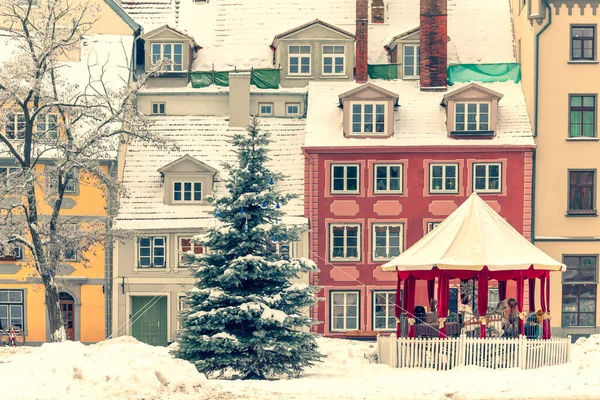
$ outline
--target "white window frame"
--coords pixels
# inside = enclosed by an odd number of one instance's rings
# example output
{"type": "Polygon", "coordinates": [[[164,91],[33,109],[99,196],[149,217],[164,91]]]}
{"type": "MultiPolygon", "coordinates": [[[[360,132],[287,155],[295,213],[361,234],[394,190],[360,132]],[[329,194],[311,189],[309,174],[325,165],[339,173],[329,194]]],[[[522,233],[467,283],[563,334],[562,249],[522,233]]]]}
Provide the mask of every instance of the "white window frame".
{"type": "MultiPolygon", "coordinates": [[[[146,270],[153,269],[166,270],[167,268],[168,257],[167,256],[167,236],[142,236],[137,238],[137,265],[136,269],[146,270]],[[142,266],[140,262],[141,257],[141,240],[146,238],[150,240],[150,265],[146,266],[142,266]],[[158,258],[161,257],[164,259],[164,264],[161,266],[155,266],[154,263],[155,258],[158,258]],[[157,256],[153,253],[155,248],[160,248],[163,248],[163,256],[157,256]],[[157,239],[163,239],[163,246],[157,246],[156,244],[157,239]]],[[[144,256],[145,259],[149,256],[144,256]]]]}
{"type": "Polygon", "coordinates": [[[200,181],[189,181],[177,180],[173,182],[171,196],[172,194],[173,203],[177,204],[180,203],[186,204],[195,203],[199,203],[203,201],[203,197],[202,182],[200,181]],[[185,184],[191,184],[190,200],[185,200],[185,184]],[[176,183],[181,185],[181,190],[179,191],[181,194],[181,199],[176,201],[175,196],[175,191],[176,193],[175,187],[176,183]],[[194,199],[196,191],[194,188],[196,184],[200,184],[200,199],[196,200],[194,199]]]}
{"type": "Polygon", "coordinates": [[[258,103],[258,115],[261,116],[274,116],[274,104],[271,102],[261,102],[263,103],[258,103]],[[269,112],[263,112],[262,109],[263,105],[265,107],[270,107],[271,111],[269,112]]]}
{"type": "Polygon", "coordinates": [[[7,315],[7,326],[1,325],[1,330],[11,325],[12,319],[12,307],[20,307],[20,315],[21,325],[21,329],[26,333],[25,318],[25,311],[26,313],[25,304],[25,290],[21,289],[0,289],[0,292],[7,292],[7,301],[0,301],[0,307],[6,307],[7,315]],[[17,292],[21,294],[21,301],[11,301],[10,297],[12,292],[17,292]]]}
{"type": "Polygon", "coordinates": [[[12,261],[13,259],[17,261],[23,261],[23,253],[24,249],[22,245],[14,244],[0,244],[0,261],[12,261]],[[6,252],[5,250],[6,247],[6,252]]]}
{"type": "Polygon", "coordinates": [[[26,125],[24,113],[20,112],[15,112],[7,114],[7,119],[10,119],[13,126],[13,129],[9,131],[8,122],[4,127],[7,138],[11,140],[23,140],[25,137],[26,125]]]}
{"type": "Polygon", "coordinates": [[[353,223],[333,223],[329,225],[329,257],[331,262],[346,261],[360,261],[361,257],[362,249],[362,233],[361,224],[353,223]],[[343,239],[343,251],[344,255],[341,257],[334,257],[334,228],[344,228],[343,239]],[[357,239],[357,243],[356,247],[357,253],[356,257],[348,257],[347,255],[349,246],[348,245],[348,228],[356,228],[357,232],[356,239],[357,239]]]}
{"type": "Polygon", "coordinates": [[[479,162],[477,163],[473,163],[472,168],[473,181],[472,183],[473,187],[473,191],[479,193],[502,193],[502,162],[493,162],[487,163],[479,162]],[[490,185],[489,178],[490,180],[489,171],[491,166],[498,166],[498,189],[490,189],[489,186],[490,185]],[[485,189],[476,189],[476,180],[478,177],[476,173],[477,166],[485,166],[485,176],[481,177],[485,179],[485,189]]]}
{"type": "Polygon", "coordinates": [[[189,305],[187,305],[187,298],[188,298],[187,294],[183,293],[177,293],[177,302],[176,329],[176,337],[181,328],[182,324],[181,323],[181,312],[187,309],[189,309],[189,305]]]}
{"type": "Polygon", "coordinates": [[[187,72],[187,68],[184,68],[184,44],[182,43],[171,42],[159,43],[153,42],[155,43],[150,43],[151,51],[151,59],[152,63],[156,63],[163,59],[171,61],[171,63],[165,63],[164,67],[166,72],[187,72]],[[181,49],[181,64],[176,64],[174,60],[175,56],[175,47],[180,45],[181,49]],[[165,46],[169,46],[170,44],[171,48],[170,54],[165,54],[165,46]],[[154,45],[155,46],[160,46],[160,51],[158,55],[154,53],[155,49],[154,45]],[[178,65],[181,69],[175,69],[178,65]]]}
{"type": "Polygon", "coordinates": [[[438,226],[441,224],[441,221],[429,221],[431,222],[427,222],[426,230],[426,234],[430,233],[432,231],[438,226]]]}
{"type": "Polygon", "coordinates": [[[151,114],[154,115],[166,115],[166,103],[164,102],[154,102],[152,103],[151,104],[151,114]],[[162,107],[162,111],[161,113],[161,109],[162,107]]]}
{"type": "Polygon", "coordinates": [[[344,332],[348,330],[356,330],[360,329],[360,322],[361,300],[360,291],[356,290],[349,290],[345,291],[341,290],[333,290],[329,292],[329,297],[330,331],[333,332],[344,332]],[[335,294],[340,294],[344,295],[343,314],[343,328],[334,328],[334,297],[335,294]],[[356,307],[356,317],[348,317],[348,295],[350,294],[356,296],[356,306],[350,305],[351,306],[356,307]],[[356,328],[348,328],[348,319],[352,318],[356,320],[356,328]]]}
{"type": "Polygon", "coordinates": [[[414,43],[406,43],[408,44],[403,44],[402,49],[402,66],[403,78],[411,78],[415,79],[420,77],[420,44],[414,43]],[[412,66],[414,70],[415,74],[407,74],[406,71],[407,64],[406,63],[406,47],[414,47],[414,60],[412,66]]]}
{"type": "Polygon", "coordinates": [[[361,171],[360,164],[331,164],[330,174],[331,186],[331,194],[359,194],[361,181],[360,177],[361,171]],[[347,190],[348,182],[348,167],[355,167],[357,170],[357,190],[347,190]],[[335,174],[334,173],[335,168],[339,168],[343,168],[343,184],[344,188],[340,190],[334,189],[335,174]]]}
{"type": "Polygon", "coordinates": [[[285,104],[286,110],[286,116],[300,116],[301,114],[301,107],[300,103],[287,103],[285,104]],[[298,112],[296,113],[290,113],[289,111],[289,107],[296,107],[298,108],[298,112]]]}
{"type": "Polygon", "coordinates": [[[288,74],[292,76],[310,76],[312,69],[312,45],[288,45],[288,74]],[[298,58],[298,72],[291,72],[291,58],[298,58]],[[302,58],[307,56],[305,55],[308,54],[308,72],[302,73],[302,58]],[[292,54],[290,50],[293,47],[299,47],[299,53],[292,54]],[[300,53],[302,47],[309,47],[309,53],[300,53]]]}
{"type": "Polygon", "coordinates": [[[378,194],[403,194],[403,167],[404,167],[402,163],[396,163],[394,164],[374,164],[373,169],[373,193],[378,194]],[[394,190],[390,189],[391,178],[390,177],[390,167],[399,167],[399,190],[394,190]],[[378,176],[377,177],[378,168],[386,168],[386,189],[379,189],[377,184],[378,176]]]}
{"type": "Polygon", "coordinates": [[[4,185],[5,184],[4,179],[8,179],[10,175],[16,173],[14,172],[18,172],[18,168],[17,167],[5,166],[0,166],[0,184],[4,185]]]}
{"type": "Polygon", "coordinates": [[[182,244],[182,240],[190,240],[190,250],[196,255],[205,254],[206,252],[204,246],[197,244],[193,243],[191,236],[178,236],[177,239],[178,258],[178,262],[177,267],[180,269],[186,269],[190,266],[183,263],[184,253],[188,253],[182,250],[183,245],[182,244]],[[194,253],[197,248],[201,249],[201,253],[194,253]]]}
{"type": "Polygon", "coordinates": [[[350,116],[349,120],[350,128],[350,133],[353,135],[378,136],[387,135],[387,131],[388,113],[387,107],[388,103],[384,101],[357,101],[350,103],[350,116]],[[373,118],[372,122],[373,128],[373,132],[365,132],[365,105],[372,105],[374,111],[372,114],[373,118]],[[384,109],[383,113],[384,117],[383,125],[384,129],[383,132],[376,132],[376,127],[378,123],[376,122],[377,114],[377,105],[383,105],[384,109]],[[355,131],[354,129],[354,105],[361,105],[361,119],[360,123],[361,131],[355,131]]]}
{"type": "Polygon", "coordinates": [[[322,74],[329,76],[341,76],[345,75],[345,70],[346,72],[345,65],[346,60],[345,57],[345,45],[322,45],[322,74]],[[332,72],[325,72],[325,58],[332,58],[332,72]],[[335,62],[337,58],[342,58],[342,72],[335,72],[336,63],[335,62]],[[325,47],[332,47],[332,53],[325,54],[325,47]],[[340,46],[344,51],[341,53],[335,53],[335,48],[340,46]]]}
{"type": "Polygon", "coordinates": [[[491,102],[487,101],[456,101],[454,105],[454,130],[461,132],[486,132],[491,131],[491,102]],[[468,106],[475,104],[477,108],[476,117],[476,130],[468,129],[468,123],[469,125],[468,118],[469,113],[468,111],[468,106]],[[488,109],[487,114],[488,118],[487,125],[487,129],[480,129],[481,104],[483,104],[487,105],[488,109]],[[458,105],[460,104],[464,105],[464,122],[460,122],[464,125],[464,129],[458,129],[457,125],[458,105]]]}
{"type": "Polygon", "coordinates": [[[429,193],[436,194],[442,194],[446,193],[451,194],[455,194],[459,192],[459,177],[460,173],[459,168],[460,167],[458,163],[430,163],[429,166],[429,193]],[[433,189],[433,167],[442,167],[442,177],[443,189],[433,189]],[[446,174],[447,167],[455,166],[456,175],[454,177],[456,182],[455,189],[446,189],[446,179],[450,178],[446,174]]]}
{"type": "Polygon", "coordinates": [[[372,293],[372,329],[379,331],[395,331],[396,327],[395,316],[394,308],[393,307],[390,315],[389,308],[389,296],[392,295],[392,300],[391,304],[395,308],[395,300],[396,292],[392,290],[374,290],[372,293]],[[378,316],[376,312],[376,308],[378,304],[376,302],[376,295],[386,295],[385,316],[378,316]],[[385,318],[386,323],[384,328],[377,328],[376,320],[385,318]],[[392,327],[388,326],[389,319],[392,318],[393,322],[392,327]]]}
{"type": "Polygon", "coordinates": [[[38,116],[36,123],[36,133],[45,135],[43,136],[48,139],[48,134],[50,134],[50,139],[57,139],[59,132],[59,118],[58,114],[54,113],[49,113],[45,115],[38,116]],[[49,129],[52,123],[54,123],[54,129],[49,129]],[[51,118],[55,118],[55,121],[53,122],[50,121],[51,118]]]}
{"type": "Polygon", "coordinates": [[[387,261],[391,260],[401,254],[405,250],[403,249],[404,237],[404,224],[400,223],[372,223],[371,226],[372,248],[371,254],[373,262],[387,261]],[[387,257],[379,257],[376,255],[377,243],[376,228],[378,227],[387,227],[386,232],[386,242],[385,246],[387,257]],[[392,227],[400,227],[399,242],[399,253],[398,255],[390,256],[390,241],[389,228],[392,227]]]}
{"type": "Polygon", "coordinates": [[[78,173],[74,171],[72,171],[68,174],[70,178],[67,183],[67,184],[64,189],[64,193],[67,194],[74,195],[78,193],[78,173]]]}

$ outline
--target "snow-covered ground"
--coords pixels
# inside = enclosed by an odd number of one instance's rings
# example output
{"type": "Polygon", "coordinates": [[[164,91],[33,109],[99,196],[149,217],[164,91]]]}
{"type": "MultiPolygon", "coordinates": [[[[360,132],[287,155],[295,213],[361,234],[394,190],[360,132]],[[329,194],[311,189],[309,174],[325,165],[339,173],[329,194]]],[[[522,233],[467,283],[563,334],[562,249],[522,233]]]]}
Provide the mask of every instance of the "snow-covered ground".
{"type": "Polygon", "coordinates": [[[367,356],[374,353],[374,344],[370,342],[324,339],[318,339],[321,350],[327,357],[323,364],[308,370],[301,379],[270,381],[226,381],[208,380],[189,363],[171,357],[166,348],[145,345],[130,337],[119,338],[88,346],[77,343],[46,344],[40,347],[0,348],[0,392],[4,399],[34,399],[39,400],[62,399],[109,399],[113,400],[130,399],[182,399],[266,399],[433,399],[437,400],[494,399],[600,399],[600,334],[587,339],[581,339],[573,348],[572,362],[566,365],[527,371],[517,369],[507,370],[488,370],[480,368],[460,368],[445,372],[394,369],[384,365],[370,364],[367,356]]]}

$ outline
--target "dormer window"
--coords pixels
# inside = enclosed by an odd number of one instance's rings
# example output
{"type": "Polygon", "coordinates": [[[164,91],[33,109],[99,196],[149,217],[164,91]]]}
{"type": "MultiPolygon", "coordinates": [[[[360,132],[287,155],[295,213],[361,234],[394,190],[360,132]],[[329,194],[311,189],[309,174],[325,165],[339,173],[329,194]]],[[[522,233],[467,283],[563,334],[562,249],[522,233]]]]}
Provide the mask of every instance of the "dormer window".
{"type": "Polygon", "coordinates": [[[338,96],[343,109],[344,117],[344,136],[348,137],[365,138],[371,137],[384,138],[393,135],[394,122],[393,113],[398,101],[398,96],[394,93],[373,84],[368,83],[338,96]]]}
{"type": "Polygon", "coordinates": [[[487,102],[455,102],[455,127],[456,131],[489,131],[489,112],[490,104],[487,102]]]}
{"type": "Polygon", "coordinates": [[[203,202],[205,197],[212,192],[213,179],[217,171],[213,168],[188,155],[186,155],[157,170],[163,175],[164,187],[164,204],[181,206],[186,205],[194,205],[203,202]]]}
{"type": "Polygon", "coordinates": [[[183,71],[183,45],[180,43],[154,43],[152,46],[152,62],[155,64],[159,62],[163,59],[165,60],[165,65],[164,67],[166,71],[183,71]]]}
{"type": "Polygon", "coordinates": [[[420,44],[405,44],[403,47],[403,78],[418,78],[420,74],[420,44]]]}
{"type": "Polygon", "coordinates": [[[309,75],[311,68],[311,46],[289,46],[289,73],[294,74],[301,75],[299,74],[309,75]]]}
{"type": "Polygon", "coordinates": [[[495,134],[499,100],[504,96],[479,84],[470,83],[445,95],[442,102],[447,111],[447,128],[449,136],[456,138],[493,138],[495,134]]]}
{"type": "Polygon", "coordinates": [[[338,75],[344,74],[345,70],[345,46],[341,45],[337,46],[332,46],[328,45],[323,47],[323,74],[338,75]]]}
{"type": "Polygon", "coordinates": [[[420,29],[417,27],[396,36],[384,46],[388,53],[389,57],[389,62],[392,64],[398,64],[398,73],[402,75],[402,79],[417,79],[420,74],[420,29]]]}
{"type": "Polygon", "coordinates": [[[372,103],[352,103],[352,134],[385,134],[386,110],[386,102],[374,102],[372,103]]]}

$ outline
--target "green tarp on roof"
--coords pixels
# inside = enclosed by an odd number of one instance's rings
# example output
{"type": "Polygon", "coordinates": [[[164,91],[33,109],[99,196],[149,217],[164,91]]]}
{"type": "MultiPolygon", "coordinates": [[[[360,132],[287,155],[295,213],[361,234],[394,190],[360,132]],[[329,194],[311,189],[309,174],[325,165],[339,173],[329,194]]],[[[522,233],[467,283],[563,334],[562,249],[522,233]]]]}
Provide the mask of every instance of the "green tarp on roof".
{"type": "Polygon", "coordinates": [[[448,67],[448,84],[452,85],[456,82],[469,82],[473,81],[480,82],[502,82],[512,80],[516,83],[521,82],[521,74],[520,65],[517,63],[499,63],[497,64],[468,64],[452,65],[448,67]]]}
{"type": "MultiPolygon", "coordinates": [[[[200,72],[194,72],[190,73],[190,77],[193,88],[203,88],[214,84],[218,86],[229,87],[229,73],[230,73],[235,71],[202,71],[200,72]]],[[[280,70],[276,69],[263,69],[259,70],[251,70],[251,83],[260,89],[278,89],[280,80],[280,70]]]]}
{"type": "Polygon", "coordinates": [[[393,80],[398,79],[398,72],[399,64],[380,64],[378,65],[368,65],[368,74],[370,79],[376,79],[393,80]]]}

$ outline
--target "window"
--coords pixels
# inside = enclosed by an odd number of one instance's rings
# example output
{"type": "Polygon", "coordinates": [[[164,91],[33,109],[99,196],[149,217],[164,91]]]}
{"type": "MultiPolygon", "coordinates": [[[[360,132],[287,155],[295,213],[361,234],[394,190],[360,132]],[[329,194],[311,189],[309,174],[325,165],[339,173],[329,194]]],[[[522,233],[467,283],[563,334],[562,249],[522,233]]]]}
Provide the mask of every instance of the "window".
{"type": "Polygon", "coordinates": [[[458,178],[458,164],[430,164],[430,178],[429,189],[430,193],[458,193],[458,188],[457,182],[458,178]]]}
{"type": "Polygon", "coordinates": [[[332,291],[330,294],[330,299],[331,331],[337,331],[356,330],[359,326],[359,291],[332,291]]]}
{"type": "Polygon", "coordinates": [[[569,137],[573,138],[582,137],[596,137],[595,122],[596,109],[595,100],[595,96],[570,95],[569,133],[569,137]]]}
{"type": "Polygon", "coordinates": [[[359,165],[332,165],[331,193],[359,193],[359,165]]]}
{"type": "Polygon", "coordinates": [[[393,291],[373,291],[373,329],[382,331],[387,330],[396,330],[395,313],[395,299],[396,293],[393,291]]]}
{"type": "Polygon", "coordinates": [[[373,224],[372,227],[373,249],[373,261],[381,261],[390,260],[400,254],[403,248],[403,224],[373,224]]]}
{"type": "Polygon", "coordinates": [[[501,171],[502,167],[501,163],[477,163],[473,165],[473,190],[480,193],[501,193],[501,171]]]}
{"type": "Polygon", "coordinates": [[[16,167],[0,167],[0,189],[3,189],[5,184],[6,186],[8,183],[9,176],[10,176],[17,173],[18,171],[16,167]]]}
{"type": "Polygon", "coordinates": [[[382,102],[376,103],[352,103],[352,133],[364,134],[365,133],[381,133],[385,134],[385,119],[386,121],[385,112],[386,104],[382,102]]]}
{"type": "Polygon", "coordinates": [[[310,70],[310,60],[311,50],[310,46],[299,46],[289,46],[288,50],[289,54],[289,74],[302,75],[309,75],[311,71],[310,70]]]}
{"type": "Polygon", "coordinates": [[[375,165],[375,176],[374,193],[402,193],[403,189],[402,182],[402,164],[392,164],[388,165],[375,165]]]}
{"type": "Polygon", "coordinates": [[[183,294],[179,294],[177,298],[177,313],[176,330],[178,331],[182,328],[181,313],[186,310],[189,309],[189,305],[188,301],[187,296],[183,294]]]}
{"type": "Polygon", "coordinates": [[[45,115],[38,116],[36,126],[36,130],[39,135],[44,137],[47,139],[58,139],[58,114],[47,114],[45,115]]]}
{"type": "Polygon", "coordinates": [[[290,246],[289,242],[278,242],[276,247],[277,249],[277,254],[281,256],[284,259],[289,260],[291,256],[290,255],[290,246]]]}
{"type": "Polygon", "coordinates": [[[591,61],[595,60],[595,26],[571,26],[571,60],[576,61],[591,61]]]}
{"type": "Polygon", "coordinates": [[[173,202],[186,202],[201,201],[202,197],[201,182],[173,182],[173,202]]]}
{"type": "Polygon", "coordinates": [[[64,193],[67,194],[76,194],[77,192],[77,173],[73,171],[72,171],[68,173],[68,179],[65,186],[64,193]]]}
{"type": "Polygon", "coordinates": [[[490,103],[458,102],[455,105],[455,131],[487,131],[490,129],[489,120],[490,103]]]}
{"type": "Polygon", "coordinates": [[[177,43],[154,43],[152,46],[152,62],[155,64],[164,58],[165,62],[164,67],[166,71],[183,71],[183,44],[177,43]]]}
{"type": "Polygon", "coordinates": [[[341,45],[336,46],[328,45],[323,47],[323,74],[330,75],[340,75],[344,74],[345,68],[345,46],[341,45]]]}
{"type": "Polygon", "coordinates": [[[596,214],[595,205],[595,171],[569,171],[569,201],[568,214],[596,214]]]}
{"type": "Polygon", "coordinates": [[[26,126],[25,117],[23,113],[12,113],[7,115],[6,120],[6,134],[9,139],[24,139],[25,135],[26,126]]]}
{"type": "Polygon", "coordinates": [[[575,326],[596,326],[596,307],[597,265],[597,256],[584,255],[582,256],[564,256],[563,261],[567,265],[567,269],[563,274],[562,303],[562,327],[575,326]]]}
{"type": "Polygon", "coordinates": [[[259,112],[259,116],[272,116],[274,115],[273,110],[273,103],[260,103],[258,104],[259,112]]]}
{"type": "Polygon", "coordinates": [[[155,115],[165,115],[165,103],[152,103],[152,114],[155,115]]]}
{"type": "Polygon", "coordinates": [[[403,45],[403,77],[418,77],[420,74],[420,45],[415,44],[413,45],[403,45]]]}
{"type": "Polygon", "coordinates": [[[166,268],[165,255],[166,237],[140,237],[138,245],[138,268],[166,268]]]}
{"type": "Polygon", "coordinates": [[[330,261],[356,261],[360,260],[360,240],[359,235],[360,229],[360,225],[356,224],[342,224],[338,225],[330,225],[330,261]]]}
{"type": "Polygon", "coordinates": [[[428,222],[427,224],[426,233],[428,233],[435,229],[435,228],[441,224],[441,222],[428,222]]]}
{"type": "Polygon", "coordinates": [[[6,244],[7,245],[0,244],[0,261],[14,261],[23,259],[23,247],[18,245],[6,244]]]}
{"type": "Polygon", "coordinates": [[[24,323],[24,294],[23,290],[0,290],[0,329],[3,329],[9,326],[13,326],[18,327],[24,331],[25,330],[24,323]]]}
{"type": "Polygon", "coordinates": [[[299,116],[300,114],[300,103],[286,103],[286,116],[299,116]]]}
{"type": "Polygon", "coordinates": [[[77,254],[79,244],[76,240],[77,236],[77,232],[79,228],[76,223],[65,223],[62,229],[64,236],[63,238],[64,244],[62,251],[64,261],[76,262],[78,261],[77,254]]]}
{"type": "Polygon", "coordinates": [[[498,304],[500,301],[499,294],[499,290],[498,286],[488,287],[488,310],[493,310],[497,308],[498,304]]]}
{"type": "Polygon", "coordinates": [[[188,237],[181,237],[178,239],[179,245],[179,251],[184,254],[180,254],[179,263],[179,267],[188,267],[187,261],[185,256],[185,253],[191,252],[197,255],[204,254],[204,247],[201,245],[193,243],[192,239],[188,237]]]}

